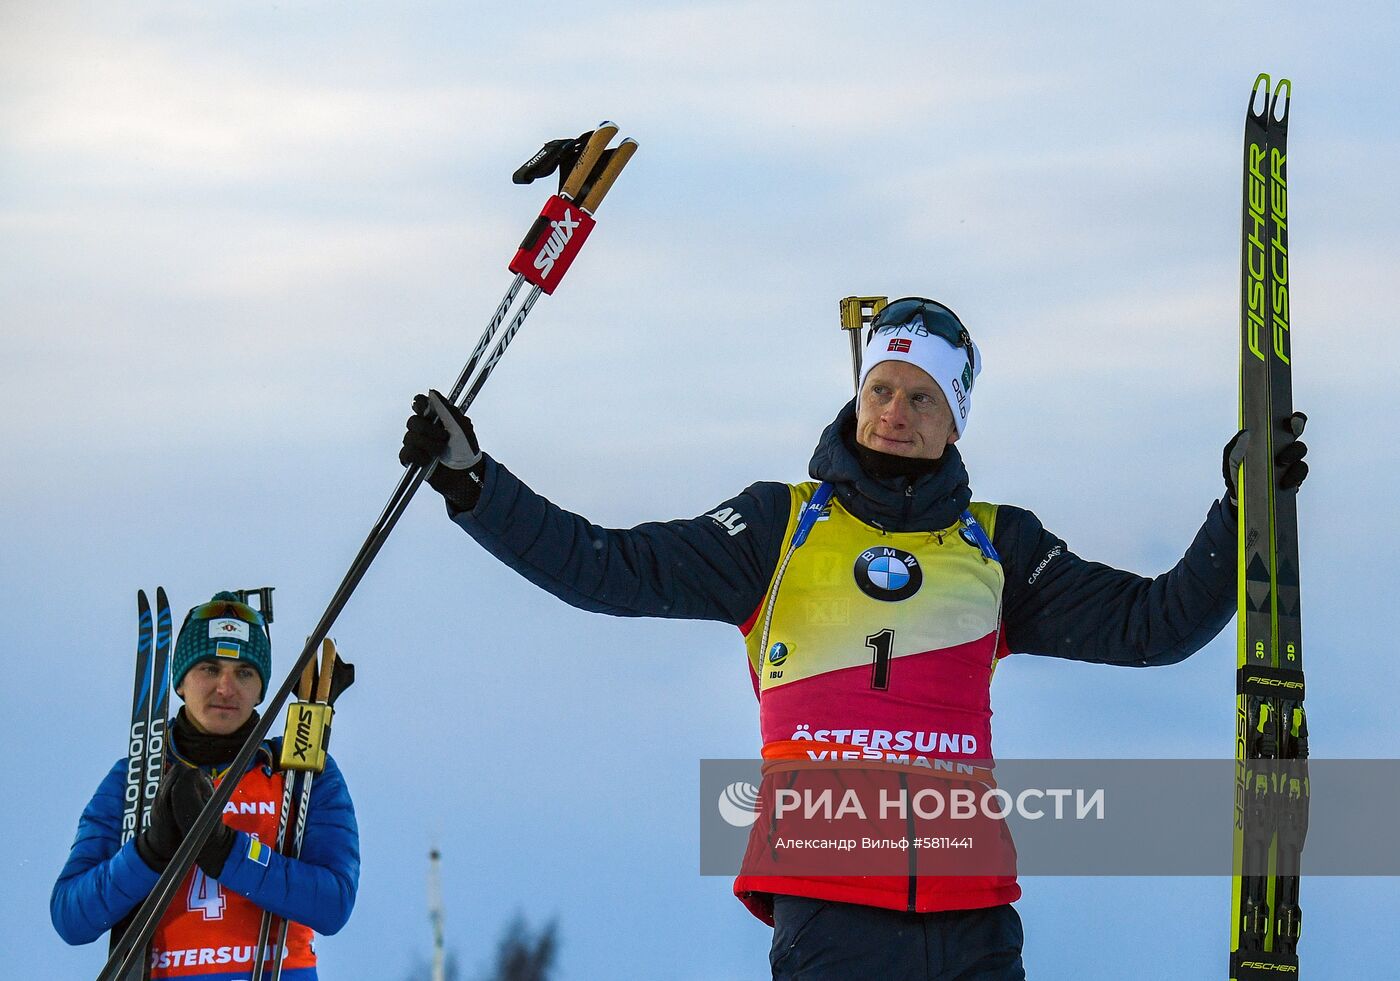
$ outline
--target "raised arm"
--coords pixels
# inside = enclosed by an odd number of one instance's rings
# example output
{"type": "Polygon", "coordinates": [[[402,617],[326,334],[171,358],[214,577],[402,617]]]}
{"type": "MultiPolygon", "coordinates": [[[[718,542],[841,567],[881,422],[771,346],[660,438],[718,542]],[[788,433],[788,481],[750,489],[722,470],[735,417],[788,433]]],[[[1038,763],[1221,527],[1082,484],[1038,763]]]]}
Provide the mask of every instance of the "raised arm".
{"type": "Polygon", "coordinates": [[[480,450],[471,421],[434,391],[414,399],[414,415],[408,418],[399,459],[403,465],[432,467],[427,482],[445,498],[450,516],[492,554],[538,586],[580,609],[620,616],[648,616],[744,623],[761,601],[778,558],[791,506],[791,491],[785,484],[759,483],[697,518],[640,524],[630,529],[605,529],[554,505],[480,450]]]}
{"type": "MultiPolygon", "coordinates": [[[[1006,572],[1004,615],[1007,646],[1013,651],[1129,666],[1150,666],[1180,662],[1214,638],[1234,614],[1236,602],[1237,481],[1250,434],[1242,429],[1224,447],[1221,459],[1226,494],[1211,506],[1204,522],[1182,559],[1169,572],[1151,579],[1080,558],[1060,539],[1046,530],[1032,513],[1013,507],[999,507],[995,538],[1006,572]]],[[[1295,492],[1308,474],[1305,443],[1294,439],[1275,455],[1275,481],[1280,492],[1295,492]]],[[[1290,419],[1294,433],[1301,433],[1307,417],[1298,412],[1290,419]]]]}
{"type": "Polygon", "coordinates": [[[747,620],[764,596],[786,528],[791,494],[786,484],[758,483],[698,518],[646,523],[627,529],[603,529],[537,495],[505,467],[486,456],[482,495],[472,511],[451,511],[456,522],[491,553],[532,582],[580,609],[614,615],[713,620],[739,625],[747,620]]]}
{"type": "Polygon", "coordinates": [[[1183,558],[1169,572],[1150,578],[1083,559],[1071,551],[1063,540],[1046,530],[1032,512],[1008,506],[999,507],[994,541],[1003,558],[1006,577],[1004,616],[1007,646],[1013,651],[1126,666],[1151,666],[1179,662],[1208,643],[1233,616],[1235,605],[1235,518],[1226,505],[1216,501],[1183,558]]]}

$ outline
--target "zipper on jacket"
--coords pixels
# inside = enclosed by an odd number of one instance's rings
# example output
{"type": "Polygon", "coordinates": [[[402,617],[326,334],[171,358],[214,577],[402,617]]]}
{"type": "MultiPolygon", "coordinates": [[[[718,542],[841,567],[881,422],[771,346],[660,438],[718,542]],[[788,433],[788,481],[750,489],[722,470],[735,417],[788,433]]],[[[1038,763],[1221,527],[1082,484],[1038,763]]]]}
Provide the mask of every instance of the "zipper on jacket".
{"type": "Polygon", "coordinates": [[[905,497],[902,514],[901,527],[907,527],[909,523],[912,511],[914,495],[914,479],[909,477],[905,490],[905,497]]]}
{"type": "MultiPolygon", "coordinates": [[[[906,911],[910,913],[917,912],[918,882],[917,856],[918,850],[914,845],[917,828],[915,822],[913,810],[906,812],[906,839],[909,843],[908,854],[909,860],[906,911]]],[[[907,775],[902,773],[898,776],[901,793],[904,800],[908,800],[909,785],[907,775]]]]}

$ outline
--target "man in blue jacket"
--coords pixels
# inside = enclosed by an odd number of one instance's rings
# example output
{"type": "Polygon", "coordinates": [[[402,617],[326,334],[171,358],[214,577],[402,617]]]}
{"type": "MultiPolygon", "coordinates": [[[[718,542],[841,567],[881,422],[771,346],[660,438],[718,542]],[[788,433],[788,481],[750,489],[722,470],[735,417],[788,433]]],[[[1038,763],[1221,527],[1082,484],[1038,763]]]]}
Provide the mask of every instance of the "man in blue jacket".
{"type": "MultiPolygon", "coordinates": [[[[878,761],[871,778],[904,780],[935,762],[992,760],[989,687],[997,661],[1012,651],[1139,667],[1177,663],[1205,645],[1231,617],[1236,596],[1235,486],[1241,436],[1225,447],[1226,495],[1211,505],[1194,540],[1173,570],[1151,579],[1082,559],[1022,508],[974,501],[956,443],[966,432],[982,356],[960,319],[944,305],[922,297],[891,302],[873,323],[857,399],[845,406],[822,434],[803,484],[759,482],[698,517],[617,530],[600,528],[540,497],[478,447],[470,421],[435,393],[416,399],[399,458],[404,464],[438,464],[428,481],[446,499],[449,516],[487,550],[531,581],[578,608],[610,614],[715,620],[738,626],[744,638],[759,711],[765,767],[822,759],[878,761]]],[[[734,891],[756,915],[775,926],[770,960],[774,978],[1023,979],[1021,924],[1011,903],[1021,895],[1013,874],[950,877],[912,849],[902,874],[820,875],[746,864],[734,891]]],[[[1302,445],[1294,443],[1281,483],[1296,487],[1306,474],[1302,445]]],[[[749,853],[762,852],[764,817],[759,818],[749,853]]]]}
{"type": "MultiPolygon", "coordinates": [[[[341,773],[332,759],[313,782],[300,858],[286,858],[274,849],[287,777],[278,767],[280,738],[265,742],[244,773],[224,813],[157,927],[151,946],[151,978],[246,978],[254,968],[259,927],[265,910],[289,922],[282,977],[288,981],[313,981],[317,976],[313,933],[334,934],[346,924],[354,904],[359,874],[359,844],[354,809],[341,773]]],[[[80,818],[76,838],[51,896],[51,916],[57,932],[70,944],[84,944],[100,938],[146,898],[218,782],[228,778],[228,768],[257,719],[255,707],[265,695],[271,667],[270,641],[261,614],[226,591],[189,612],[179,634],[172,663],[172,681],[184,704],[171,726],[165,774],[146,829],[121,846],[120,839],[127,762],[121,759],[106,776],[80,818]]],[[[269,973],[277,955],[274,951],[264,953],[269,973]]]]}

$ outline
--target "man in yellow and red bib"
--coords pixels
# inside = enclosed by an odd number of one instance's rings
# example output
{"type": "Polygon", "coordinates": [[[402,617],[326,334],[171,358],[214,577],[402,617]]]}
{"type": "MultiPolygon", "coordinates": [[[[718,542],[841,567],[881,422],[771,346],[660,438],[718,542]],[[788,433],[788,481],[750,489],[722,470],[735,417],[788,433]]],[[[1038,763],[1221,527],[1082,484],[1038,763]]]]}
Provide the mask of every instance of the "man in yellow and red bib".
{"type": "MultiPolygon", "coordinates": [[[[1226,447],[1226,496],[1213,503],[1194,541],[1172,571],[1151,579],[1081,559],[1024,508],[973,502],[967,472],[954,445],[966,431],[982,355],[959,318],[944,305],[922,297],[890,302],[873,323],[857,399],[845,406],[822,435],[810,464],[811,481],[797,484],[759,482],[698,518],[607,530],[554,506],[479,449],[469,420],[435,393],[416,399],[399,458],[405,463],[439,462],[429,482],[446,498],[449,516],[483,546],[525,577],[578,608],[615,615],[705,619],[737,625],[746,640],[750,676],[758,699],[766,775],[789,767],[787,781],[824,779],[837,760],[867,764],[847,777],[875,791],[897,788],[939,766],[991,767],[990,684],[997,661],[1014,651],[1134,667],[1170,664],[1190,656],[1218,633],[1235,610],[1235,514],[1229,457],[1240,436],[1226,447]]],[[[988,845],[1009,858],[1000,872],[942,874],[912,847],[922,830],[896,816],[870,831],[909,843],[896,868],[844,869],[834,875],[763,860],[772,829],[762,812],[734,892],[775,930],[770,958],[774,979],[1023,980],[1021,923],[1011,903],[1020,897],[1009,838],[988,827],[988,845]]],[[[1307,473],[1296,447],[1282,480],[1295,487],[1307,473]]]]}
{"type": "MultiPolygon", "coordinates": [[[[295,860],[274,851],[288,775],[277,767],[280,739],[266,741],[243,774],[225,811],[157,927],[151,946],[150,977],[242,981],[252,975],[264,910],[289,921],[282,976],[285,981],[313,981],[317,976],[313,933],[334,934],[347,922],[355,899],[359,870],[358,832],[353,807],[342,775],[332,759],[313,782],[301,853],[295,860]]],[[[69,944],[89,943],[108,932],[148,895],[218,782],[231,778],[227,768],[258,719],[254,708],[264,697],[271,666],[270,642],[261,613],[224,591],[189,612],[179,633],[170,675],[184,705],[170,726],[165,773],[146,829],[123,845],[119,844],[127,763],[123,758],[108,774],[81,816],[77,836],[53,892],[50,911],[56,929],[69,944]]],[[[277,951],[263,951],[269,977],[277,951]]]]}

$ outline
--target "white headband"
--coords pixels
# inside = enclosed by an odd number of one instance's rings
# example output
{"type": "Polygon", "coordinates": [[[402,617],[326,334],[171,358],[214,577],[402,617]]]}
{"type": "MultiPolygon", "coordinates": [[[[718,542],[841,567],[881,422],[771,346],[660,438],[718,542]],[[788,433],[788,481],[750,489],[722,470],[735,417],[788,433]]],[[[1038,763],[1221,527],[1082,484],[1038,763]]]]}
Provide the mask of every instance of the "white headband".
{"type": "Polygon", "coordinates": [[[870,371],[878,364],[888,361],[901,361],[919,367],[937,383],[947,399],[958,434],[963,435],[971,408],[971,393],[973,382],[982,369],[980,349],[973,343],[973,363],[969,363],[967,349],[928,331],[921,313],[916,313],[912,319],[900,324],[891,324],[878,328],[866,345],[860,385],[862,391],[870,371]]]}

